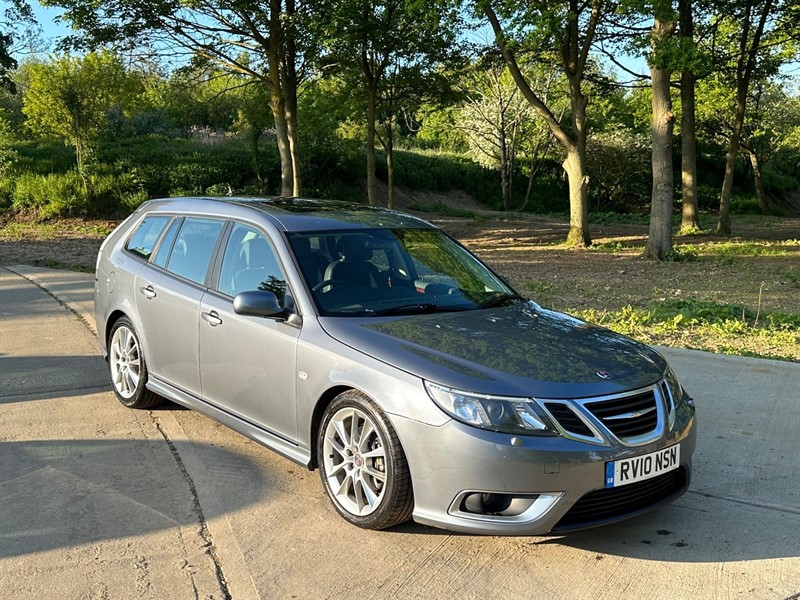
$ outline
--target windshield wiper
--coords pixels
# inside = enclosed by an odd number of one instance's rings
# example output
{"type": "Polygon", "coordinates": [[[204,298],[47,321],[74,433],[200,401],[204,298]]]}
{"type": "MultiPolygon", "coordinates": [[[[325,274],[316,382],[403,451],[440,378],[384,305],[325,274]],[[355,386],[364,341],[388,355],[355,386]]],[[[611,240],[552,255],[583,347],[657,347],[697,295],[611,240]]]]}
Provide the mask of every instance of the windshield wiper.
{"type": "Polygon", "coordinates": [[[512,300],[523,301],[527,299],[515,293],[506,293],[487,300],[479,304],[476,308],[481,309],[494,308],[512,300]]]}
{"type": "Polygon", "coordinates": [[[377,316],[385,316],[397,314],[429,313],[438,311],[445,312],[466,310],[466,307],[448,306],[440,306],[434,303],[426,302],[407,304],[380,310],[367,310],[368,313],[377,316]]]}

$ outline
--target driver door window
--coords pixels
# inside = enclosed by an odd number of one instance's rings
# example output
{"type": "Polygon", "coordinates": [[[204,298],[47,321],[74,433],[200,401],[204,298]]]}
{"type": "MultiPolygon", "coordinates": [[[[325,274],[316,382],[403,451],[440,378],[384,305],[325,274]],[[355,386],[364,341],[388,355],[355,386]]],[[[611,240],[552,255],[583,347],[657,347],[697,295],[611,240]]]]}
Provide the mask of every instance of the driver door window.
{"type": "Polygon", "coordinates": [[[251,227],[238,223],[233,226],[222,261],[218,288],[220,292],[232,297],[244,291],[263,290],[274,293],[280,304],[284,306],[287,284],[273,249],[263,234],[251,227]]]}

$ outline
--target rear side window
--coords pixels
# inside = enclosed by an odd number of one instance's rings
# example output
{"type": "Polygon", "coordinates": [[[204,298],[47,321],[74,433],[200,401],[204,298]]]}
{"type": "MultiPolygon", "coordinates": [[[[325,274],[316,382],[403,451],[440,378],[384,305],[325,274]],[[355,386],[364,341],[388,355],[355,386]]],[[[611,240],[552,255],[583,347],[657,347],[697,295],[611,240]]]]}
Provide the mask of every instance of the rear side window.
{"type": "Polygon", "coordinates": [[[193,218],[186,218],[183,223],[171,250],[166,268],[170,272],[200,284],[204,282],[210,259],[223,226],[223,222],[209,219],[193,218]]]}
{"type": "Polygon", "coordinates": [[[130,239],[126,247],[129,251],[148,260],[161,234],[172,217],[166,216],[148,216],[142,221],[134,234],[130,239]]]}
{"type": "Polygon", "coordinates": [[[173,221],[158,248],[152,262],[161,267],[165,267],[171,249],[181,223],[181,219],[179,217],[173,221]]]}

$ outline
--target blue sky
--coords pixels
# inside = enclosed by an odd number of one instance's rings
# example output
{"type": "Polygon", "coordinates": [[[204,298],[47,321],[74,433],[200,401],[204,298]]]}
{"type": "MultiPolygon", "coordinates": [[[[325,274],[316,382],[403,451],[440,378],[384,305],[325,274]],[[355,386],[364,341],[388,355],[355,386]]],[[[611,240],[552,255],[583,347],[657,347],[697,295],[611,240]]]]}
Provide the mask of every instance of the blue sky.
{"type": "Polygon", "coordinates": [[[44,7],[34,1],[31,2],[32,8],[38,22],[42,29],[42,36],[48,45],[48,50],[52,50],[57,40],[73,32],[69,27],[55,22],[55,19],[62,13],[62,9],[48,8],[44,7]]]}

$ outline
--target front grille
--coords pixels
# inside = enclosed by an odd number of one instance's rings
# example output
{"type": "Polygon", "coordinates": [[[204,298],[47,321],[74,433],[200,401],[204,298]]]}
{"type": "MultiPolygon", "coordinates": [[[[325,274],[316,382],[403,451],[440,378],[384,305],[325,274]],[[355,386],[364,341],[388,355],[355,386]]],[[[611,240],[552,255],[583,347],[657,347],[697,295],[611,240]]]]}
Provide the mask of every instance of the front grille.
{"type": "Polygon", "coordinates": [[[675,470],[651,479],[616,488],[604,488],[587,493],[567,512],[552,531],[563,531],[587,527],[617,520],[648,511],[669,502],[685,490],[688,484],[686,471],[682,466],[675,470]]]}
{"type": "Polygon", "coordinates": [[[582,436],[591,437],[596,436],[589,428],[575,413],[570,407],[561,403],[549,402],[544,405],[558,422],[562,428],[571,433],[582,436]]]}
{"type": "Polygon", "coordinates": [[[606,401],[590,402],[583,405],[595,416],[601,420],[606,427],[619,438],[624,439],[631,438],[652,432],[658,424],[658,413],[655,393],[651,390],[647,392],[606,401]]]}

